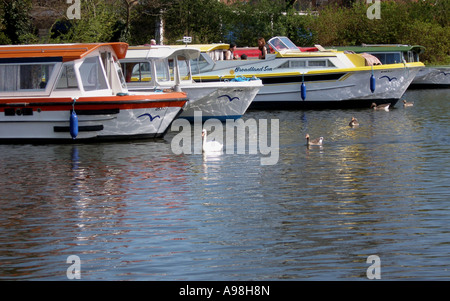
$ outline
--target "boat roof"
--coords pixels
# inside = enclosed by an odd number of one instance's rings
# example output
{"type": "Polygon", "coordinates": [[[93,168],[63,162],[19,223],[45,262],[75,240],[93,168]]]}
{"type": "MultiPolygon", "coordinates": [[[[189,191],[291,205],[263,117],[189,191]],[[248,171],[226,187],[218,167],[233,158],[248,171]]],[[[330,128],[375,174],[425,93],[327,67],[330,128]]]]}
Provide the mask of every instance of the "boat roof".
{"type": "Polygon", "coordinates": [[[126,56],[126,59],[140,59],[144,58],[149,59],[153,59],[172,58],[179,55],[183,55],[188,59],[197,59],[200,55],[200,50],[196,48],[188,47],[178,48],[174,48],[167,46],[129,46],[126,56]]]}
{"type": "Polygon", "coordinates": [[[189,44],[189,46],[183,45],[170,45],[170,47],[175,48],[179,48],[186,47],[199,49],[202,52],[207,52],[215,50],[227,50],[231,47],[230,46],[229,44],[221,43],[214,44],[216,43],[212,44],[189,44]]]}
{"type": "Polygon", "coordinates": [[[70,61],[82,58],[103,46],[111,46],[119,59],[124,58],[128,48],[128,44],[121,42],[112,42],[110,43],[86,43],[64,44],[44,44],[22,45],[14,45],[0,46],[0,59],[17,58],[23,58],[62,57],[62,61],[70,61]]]}
{"type": "Polygon", "coordinates": [[[411,45],[391,44],[364,44],[360,46],[345,46],[331,47],[338,50],[347,50],[357,52],[388,52],[399,51],[403,52],[410,51],[414,51],[420,54],[425,51],[425,47],[418,45],[411,45]]]}

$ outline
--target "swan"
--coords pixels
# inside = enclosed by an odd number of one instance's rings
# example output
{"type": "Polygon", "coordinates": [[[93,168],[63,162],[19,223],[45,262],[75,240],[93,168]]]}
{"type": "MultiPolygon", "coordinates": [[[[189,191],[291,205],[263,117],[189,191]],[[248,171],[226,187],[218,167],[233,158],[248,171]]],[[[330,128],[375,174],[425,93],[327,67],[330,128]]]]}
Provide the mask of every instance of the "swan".
{"type": "Polygon", "coordinates": [[[221,152],[223,147],[224,146],[220,143],[216,141],[207,141],[207,133],[206,129],[203,129],[202,132],[202,150],[204,153],[217,152],[221,152]]]}
{"type": "Polygon", "coordinates": [[[376,103],[372,103],[371,108],[373,108],[375,110],[382,110],[389,111],[389,109],[390,103],[377,105],[376,103]]]}
{"type": "Polygon", "coordinates": [[[350,127],[359,126],[359,124],[358,120],[354,117],[353,116],[349,124],[350,127]]]}
{"type": "Polygon", "coordinates": [[[309,134],[306,134],[307,146],[313,146],[311,145],[317,146],[321,146],[323,141],[323,137],[318,138],[313,140],[310,140],[310,138],[309,134]]]}
{"type": "Polygon", "coordinates": [[[403,100],[404,107],[409,107],[414,105],[414,103],[412,102],[408,102],[405,100],[403,100]]]}

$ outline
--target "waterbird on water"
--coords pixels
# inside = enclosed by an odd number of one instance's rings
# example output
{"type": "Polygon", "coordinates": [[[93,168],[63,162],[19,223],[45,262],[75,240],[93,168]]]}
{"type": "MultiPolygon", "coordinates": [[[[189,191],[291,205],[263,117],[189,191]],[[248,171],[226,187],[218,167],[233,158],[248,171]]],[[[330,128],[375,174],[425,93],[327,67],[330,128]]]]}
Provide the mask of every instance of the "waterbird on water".
{"type": "Polygon", "coordinates": [[[373,108],[375,110],[380,110],[389,111],[389,109],[390,103],[377,105],[376,103],[372,103],[371,108],[373,108]]]}
{"type": "Polygon", "coordinates": [[[353,116],[349,124],[350,127],[359,126],[359,124],[358,120],[354,117],[353,116]]]}
{"type": "Polygon", "coordinates": [[[409,107],[414,105],[414,103],[412,102],[408,102],[405,100],[403,100],[403,103],[404,107],[409,107]]]}
{"type": "Polygon", "coordinates": [[[323,137],[318,138],[316,139],[310,140],[310,138],[309,134],[306,134],[307,146],[322,146],[323,138],[323,137]]]}
{"type": "Polygon", "coordinates": [[[217,152],[221,152],[223,147],[223,145],[217,141],[207,141],[207,133],[206,129],[203,129],[202,132],[202,150],[204,153],[217,152]]]}

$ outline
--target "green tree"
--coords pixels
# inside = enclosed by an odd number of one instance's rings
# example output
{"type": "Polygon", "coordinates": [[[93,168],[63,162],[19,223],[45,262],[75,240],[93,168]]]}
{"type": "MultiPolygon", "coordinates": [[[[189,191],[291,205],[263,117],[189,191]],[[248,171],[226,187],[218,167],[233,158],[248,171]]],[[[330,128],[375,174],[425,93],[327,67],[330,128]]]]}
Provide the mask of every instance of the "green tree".
{"type": "Polygon", "coordinates": [[[287,33],[286,26],[286,17],[284,16],[287,6],[286,1],[278,0],[261,0],[259,1],[237,2],[231,7],[233,15],[227,27],[228,31],[233,33],[236,44],[244,46],[256,46],[258,37],[264,37],[266,40],[275,35],[284,35],[287,33]]]}
{"type": "Polygon", "coordinates": [[[52,36],[51,42],[56,43],[67,43],[82,42],[86,43],[101,42],[108,42],[112,40],[115,35],[114,31],[117,27],[117,22],[120,18],[118,7],[109,4],[101,0],[93,0],[89,1],[81,1],[81,18],[69,20],[66,18],[58,21],[66,25],[66,30],[56,35],[52,36]]]}
{"type": "Polygon", "coordinates": [[[22,0],[10,1],[2,0],[0,4],[1,13],[0,20],[2,20],[2,24],[0,28],[3,28],[3,34],[0,34],[0,42],[14,44],[27,44],[37,42],[37,37],[35,34],[35,30],[31,21],[30,14],[32,7],[31,0],[22,0]]]}
{"type": "Polygon", "coordinates": [[[166,36],[169,43],[173,43],[185,36],[191,36],[194,43],[209,43],[218,42],[223,39],[223,33],[222,29],[223,23],[223,17],[224,13],[228,8],[224,3],[214,0],[178,0],[180,1],[175,1],[168,5],[164,13],[164,17],[166,36]]]}

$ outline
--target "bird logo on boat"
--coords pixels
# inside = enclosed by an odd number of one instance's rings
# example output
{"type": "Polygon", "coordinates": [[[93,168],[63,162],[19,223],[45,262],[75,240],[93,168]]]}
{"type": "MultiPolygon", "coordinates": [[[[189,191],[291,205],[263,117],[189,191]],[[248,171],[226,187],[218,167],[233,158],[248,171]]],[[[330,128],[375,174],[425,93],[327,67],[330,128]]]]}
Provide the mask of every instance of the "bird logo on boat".
{"type": "Polygon", "coordinates": [[[389,76],[386,75],[382,76],[378,79],[387,78],[389,82],[394,81],[392,80],[397,80],[397,78],[395,77],[390,78],[389,76]]]}
{"type": "Polygon", "coordinates": [[[228,98],[228,99],[230,102],[236,99],[239,100],[239,97],[231,97],[228,95],[222,95],[216,98],[218,98],[224,97],[228,98]]]}
{"type": "Polygon", "coordinates": [[[151,123],[154,119],[158,118],[162,118],[158,115],[154,116],[154,117],[150,114],[148,113],[144,113],[146,114],[143,114],[137,117],[139,118],[145,116],[149,117],[151,123]]]}

